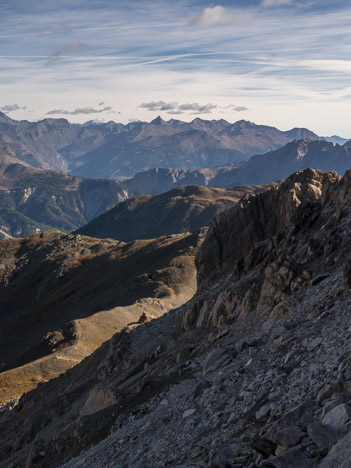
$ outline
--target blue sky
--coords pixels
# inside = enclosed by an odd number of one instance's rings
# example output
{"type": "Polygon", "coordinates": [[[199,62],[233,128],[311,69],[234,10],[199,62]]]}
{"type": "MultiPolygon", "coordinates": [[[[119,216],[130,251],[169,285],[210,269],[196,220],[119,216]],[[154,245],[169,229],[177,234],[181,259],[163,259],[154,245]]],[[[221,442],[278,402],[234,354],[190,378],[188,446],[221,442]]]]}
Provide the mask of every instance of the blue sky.
{"type": "Polygon", "coordinates": [[[150,120],[160,114],[165,119],[176,118],[189,121],[196,117],[211,119],[223,118],[231,122],[244,119],[285,129],[303,125],[323,135],[336,133],[351,138],[349,113],[351,104],[351,2],[344,0],[229,0],[212,3],[201,0],[153,1],[85,0],[68,1],[0,0],[0,108],[13,118],[35,120],[49,116],[66,118],[75,123],[97,118],[125,122],[135,119],[150,120]]]}

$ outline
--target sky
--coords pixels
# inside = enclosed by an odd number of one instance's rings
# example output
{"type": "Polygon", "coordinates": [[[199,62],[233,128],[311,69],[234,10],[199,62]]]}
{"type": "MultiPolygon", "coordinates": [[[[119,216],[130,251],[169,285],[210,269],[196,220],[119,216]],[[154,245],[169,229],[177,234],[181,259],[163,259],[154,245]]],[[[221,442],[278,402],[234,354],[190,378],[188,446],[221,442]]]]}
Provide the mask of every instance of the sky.
{"type": "Polygon", "coordinates": [[[324,136],[335,134],[351,139],[351,2],[347,0],[224,0],[213,3],[202,0],[45,0],[0,0],[0,109],[14,119],[39,120],[49,117],[64,118],[77,123],[93,120],[127,122],[135,120],[149,121],[160,115],[164,120],[223,119],[232,122],[243,119],[260,124],[272,125],[284,130],[296,127],[306,127],[324,136]]]}

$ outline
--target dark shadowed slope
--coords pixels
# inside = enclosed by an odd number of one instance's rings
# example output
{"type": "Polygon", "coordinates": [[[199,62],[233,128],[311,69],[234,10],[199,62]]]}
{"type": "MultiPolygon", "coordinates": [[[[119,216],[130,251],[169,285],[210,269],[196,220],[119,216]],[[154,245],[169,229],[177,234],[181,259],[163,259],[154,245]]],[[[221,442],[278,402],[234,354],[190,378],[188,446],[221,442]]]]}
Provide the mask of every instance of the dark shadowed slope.
{"type": "Polygon", "coordinates": [[[175,188],[161,195],[144,195],[125,201],[77,231],[81,234],[103,238],[112,238],[127,241],[136,239],[151,238],[160,235],[167,235],[186,231],[193,232],[200,228],[209,224],[214,216],[238,203],[241,197],[247,194],[268,190],[272,185],[267,184],[267,186],[254,186],[240,187],[228,190],[190,185],[175,188]]]}
{"type": "Polygon", "coordinates": [[[105,241],[55,232],[46,234],[19,239],[4,240],[0,242],[0,353],[1,357],[0,380],[0,402],[8,401],[33,388],[40,382],[54,377],[75,365],[113,335],[128,326],[132,327],[159,316],[189,300],[196,290],[196,276],[194,257],[204,233],[189,235],[182,234],[150,240],[137,241],[127,244],[110,240],[105,241]]]}

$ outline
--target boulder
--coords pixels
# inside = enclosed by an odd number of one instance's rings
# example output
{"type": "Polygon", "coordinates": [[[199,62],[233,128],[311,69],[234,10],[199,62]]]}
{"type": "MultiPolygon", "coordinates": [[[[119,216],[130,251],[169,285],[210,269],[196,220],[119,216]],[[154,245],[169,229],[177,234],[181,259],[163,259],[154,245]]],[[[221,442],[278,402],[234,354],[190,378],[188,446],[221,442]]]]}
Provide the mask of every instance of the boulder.
{"type": "Polygon", "coordinates": [[[289,447],[294,446],[300,443],[305,434],[301,431],[299,427],[295,426],[291,426],[284,428],[277,433],[276,437],[277,441],[281,446],[285,447],[289,447]]]}
{"type": "Polygon", "coordinates": [[[319,468],[350,468],[351,452],[351,432],[344,437],[335,445],[331,449],[329,453],[319,466],[319,468]]]}
{"type": "Polygon", "coordinates": [[[308,435],[315,444],[319,449],[320,453],[325,455],[330,449],[337,441],[336,432],[334,428],[327,425],[323,425],[319,423],[312,423],[308,425],[307,430],[308,435]]]}
{"type": "Polygon", "coordinates": [[[96,385],[90,392],[88,397],[80,413],[81,416],[87,416],[95,413],[110,406],[116,402],[116,398],[113,392],[108,388],[102,385],[96,385]]]}
{"type": "Polygon", "coordinates": [[[322,420],[323,424],[332,426],[336,430],[341,429],[346,422],[351,418],[351,407],[347,404],[340,404],[327,413],[322,420]]]}

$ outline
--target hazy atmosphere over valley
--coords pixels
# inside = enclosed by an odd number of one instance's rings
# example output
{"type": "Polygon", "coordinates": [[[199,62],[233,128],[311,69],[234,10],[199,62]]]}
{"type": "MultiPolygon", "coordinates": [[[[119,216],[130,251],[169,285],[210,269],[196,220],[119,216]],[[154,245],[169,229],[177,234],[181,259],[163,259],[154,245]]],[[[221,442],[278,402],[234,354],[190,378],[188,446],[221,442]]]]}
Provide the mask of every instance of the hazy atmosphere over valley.
{"type": "Polygon", "coordinates": [[[345,0],[224,0],[213,3],[202,0],[61,0],[0,2],[0,468],[266,468],[351,468],[351,45],[351,3],[345,0]]]}

